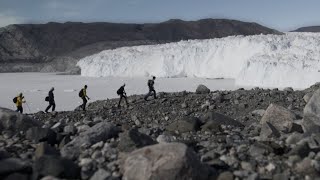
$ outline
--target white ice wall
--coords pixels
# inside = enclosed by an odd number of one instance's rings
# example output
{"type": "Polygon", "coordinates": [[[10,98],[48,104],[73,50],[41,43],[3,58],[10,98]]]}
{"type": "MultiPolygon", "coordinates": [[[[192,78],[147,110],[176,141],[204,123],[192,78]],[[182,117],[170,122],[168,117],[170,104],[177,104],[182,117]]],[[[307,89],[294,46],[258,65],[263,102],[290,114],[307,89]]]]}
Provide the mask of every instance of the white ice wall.
{"type": "Polygon", "coordinates": [[[128,47],[103,51],[97,54],[83,58],[78,63],[83,76],[99,77],[104,76],[134,77],[154,75],[160,77],[180,77],[185,76],[189,77],[212,78],[235,78],[237,85],[242,85],[272,87],[280,87],[291,86],[297,88],[304,88],[320,80],[320,74],[318,73],[320,62],[320,34],[312,33],[288,33],[284,35],[266,35],[244,36],[235,36],[217,39],[184,41],[160,45],[155,45],[128,47]]]}

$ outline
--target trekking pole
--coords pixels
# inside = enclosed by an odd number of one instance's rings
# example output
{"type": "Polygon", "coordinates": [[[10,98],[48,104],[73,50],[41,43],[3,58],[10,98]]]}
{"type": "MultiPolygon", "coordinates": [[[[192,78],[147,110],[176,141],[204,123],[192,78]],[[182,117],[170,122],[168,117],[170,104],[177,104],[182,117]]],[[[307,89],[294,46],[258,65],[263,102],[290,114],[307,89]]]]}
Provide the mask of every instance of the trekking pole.
{"type": "Polygon", "coordinates": [[[30,113],[31,113],[31,111],[29,106],[27,102],[26,103],[26,104],[30,113]]]}

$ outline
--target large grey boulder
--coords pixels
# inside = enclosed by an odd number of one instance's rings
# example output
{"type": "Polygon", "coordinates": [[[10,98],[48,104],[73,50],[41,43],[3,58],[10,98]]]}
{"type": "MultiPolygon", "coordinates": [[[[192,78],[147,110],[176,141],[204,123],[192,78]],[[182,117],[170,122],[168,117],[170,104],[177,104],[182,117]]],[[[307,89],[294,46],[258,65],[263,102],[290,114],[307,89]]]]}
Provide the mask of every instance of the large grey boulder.
{"type": "Polygon", "coordinates": [[[149,145],[156,144],[156,142],[150,137],[149,136],[139,132],[139,131],[135,129],[131,129],[131,130],[125,132],[121,134],[120,135],[120,140],[118,146],[119,150],[125,152],[130,152],[138,148],[140,148],[149,145]]]}
{"type": "Polygon", "coordinates": [[[29,173],[32,172],[32,168],[30,163],[20,160],[22,159],[12,158],[6,158],[8,159],[1,160],[0,163],[0,177],[4,175],[6,175],[17,172],[29,173]]]}
{"type": "Polygon", "coordinates": [[[36,143],[41,142],[48,142],[48,144],[53,145],[57,143],[56,138],[57,140],[57,133],[52,130],[48,128],[34,127],[30,128],[29,129],[26,133],[26,139],[30,140],[36,143]]]}
{"type": "Polygon", "coordinates": [[[77,165],[72,161],[68,159],[62,158],[58,156],[43,156],[37,159],[36,159],[33,165],[33,178],[35,179],[39,179],[39,177],[42,177],[50,175],[56,177],[68,179],[80,179],[80,167],[77,165]]]}
{"type": "Polygon", "coordinates": [[[304,113],[303,122],[302,124],[305,132],[309,133],[316,132],[320,132],[320,89],[316,90],[308,102],[304,109],[304,113]]]}
{"type": "Polygon", "coordinates": [[[68,158],[72,159],[78,157],[80,153],[82,145],[83,146],[90,146],[98,142],[102,141],[106,141],[106,140],[111,138],[117,136],[119,132],[119,128],[116,127],[110,123],[105,122],[101,122],[92,127],[75,138],[61,149],[61,155],[68,158]]]}
{"type": "Polygon", "coordinates": [[[53,146],[51,146],[44,142],[37,144],[36,149],[34,154],[35,156],[33,157],[38,158],[39,158],[43,156],[48,155],[60,156],[60,152],[53,146]]]}
{"type": "Polygon", "coordinates": [[[313,94],[313,92],[310,92],[306,93],[303,97],[304,100],[307,104],[311,98],[313,94]]]}
{"type": "Polygon", "coordinates": [[[111,173],[101,168],[102,169],[97,170],[94,174],[90,179],[91,180],[106,180],[110,179],[111,175],[111,173]]]}
{"type": "Polygon", "coordinates": [[[173,132],[178,131],[181,133],[193,131],[196,131],[200,129],[200,122],[198,118],[194,117],[185,117],[181,119],[170,124],[166,127],[166,130],[173,132]]]}
{"type": "Polygon", "coordinates": [[[296,120],[296,115],[289,110],[281,106],[274,104],[270,104],[264,114],[260,122],[263,125],[267,123],[269,123],[274,127],[280,132],[288,133],[291,132],[291,128],[292,130],[294,120],[296,120]]]}
{"type": "Polygon", "coordinates": [[[263,123],[261,127],[260,136],[263,140],[274,137],[277,138],[278,138],[282,135],[281,134],[278,129],[271,124],[272,123],[267,122],[265,123],[263,123]]]}
{"type": "Polygon", "coordinates": [[[209,121],[213,121],[214,122],[218,125],[229,125],[237,127],[241,127],[244,126],[243,124],[235,120],[234,119],[219,113],[213,112],[208,112],[202,117],[201,118],[202,123],[205,123],[209,121]]]}
{"type": "MultiPolygon", "coordinates": [[[[164,144],[159,144],[145,147],[132,152],[128,156],[124,161],[122,165],[123,175],[123,180],[156,180],[160,179],[173,180],[182,180],[189,179],[200,180],[209,179],[210,174],[210,170],[207,166],[200,163],[196,156],[194,152],[188,148],[185,144],[179,143],[162,143],[164,144]]],[[[214,171],[212,169],[211,173],[214,171]]]]}
{"type": "Polygon", "coordinates": [[[199,94],[206,94],[210,93],[210,89],[206,87],[206,86],[201,84],[201,85],[198,86],[196,90],[196,93],[199,94]]]}
{"type": "Polygon", "coordinates": [[[0,108],[0,131],[5,130],[9,130],[14,132],[25,131],[32,127],[39,127],[43,124],[41,122],[37,121],[26,115],[21,114],[11,110],[4,108],[0,108]]]}

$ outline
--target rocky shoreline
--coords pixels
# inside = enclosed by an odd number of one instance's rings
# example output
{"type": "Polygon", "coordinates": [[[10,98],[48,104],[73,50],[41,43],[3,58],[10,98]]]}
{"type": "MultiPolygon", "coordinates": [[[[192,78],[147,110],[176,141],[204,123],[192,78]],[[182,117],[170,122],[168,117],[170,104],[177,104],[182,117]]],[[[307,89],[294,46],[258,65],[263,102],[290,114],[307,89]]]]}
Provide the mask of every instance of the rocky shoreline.
{"type": "Polygon", "coordinates": [[[212,92],[204,86],[199,86],[195,92],[158,93],[158,99],[147,101],[143,101],[143,95],[133,95],[128,98],[129,107],[115,108],[119,99],[110,99],[90,103],[86,113],[78,110],[66,112],[48,113],[39,112],[31,115],[21,115],[10,110],[0,108],[0,179],[88,179],[92,180],[119,179],[217,179],[221,180],[236,179],[316,179],[320,174],[320,89],[320,84],[316,84],[302,91],[294,91],[291,87],[283,90],[254,88],[250,90],[239,89],[234,91],[216,91],[212,92]]]}

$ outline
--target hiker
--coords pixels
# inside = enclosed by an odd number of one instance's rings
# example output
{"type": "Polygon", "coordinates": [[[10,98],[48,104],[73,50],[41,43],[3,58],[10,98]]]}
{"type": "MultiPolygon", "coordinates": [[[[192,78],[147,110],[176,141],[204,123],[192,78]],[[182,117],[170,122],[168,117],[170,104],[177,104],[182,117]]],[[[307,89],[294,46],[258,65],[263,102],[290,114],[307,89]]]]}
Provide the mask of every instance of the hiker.
{"type": "Polygon", "coordinates": [[[83,104],[81,106],[83,110],[83,111],[87,111],[85,109],[86,107],[87,99],[90,100],[90,99],[87,95],[87,91],[86,91],[88,86],[86,84],[82,90],[81,88],[81,91],[79,93],[79,97],[81,97],[83,101],[83,104]]]}
{"type": "Polygon", "coordinates": [[[122,98],[124,98],[126,102],[127,107],[128,105],[128,103],[126,93],[124,88],[125,86],[125,84],[121,86],[117,91],[117,93],[120,97],[120,99],[117,107],[119,108],[122,100],[122,98]]]}
{"type": "Polygon", "coordinates": [[[16,97],[15,96],[14,101],[15,103],[17,108],[16,112],[20,112],[22,114],[23,113],[23,109],[22,104],[26,102],[24,99],[23,101],[24,97],[22,93],[21,93],[16,97]]]}
{"type": "Polygon", "coordinates": [[[48,94],[48,95],[45,100],[49,102],[49,106],[46,108],[45,112],[48,113],[48,111],[52,106],[52,112],[55,111],[55,106],[56,108],[54,97],[53,90],[54,92],[54,87],[52,87],[48,94]]]}
{"type": "Polygon", "coordinates": [[[155,99],[157,99],[156,94],[156,92],[154,88],[154,81],[156,78],[154,75],[153,78],[149,80],[148,81],[148,86],[149,90],[148,94],[143,98],[147,101],[147,98],[152,95],[153,92],[154,98],[155,99]]]}

